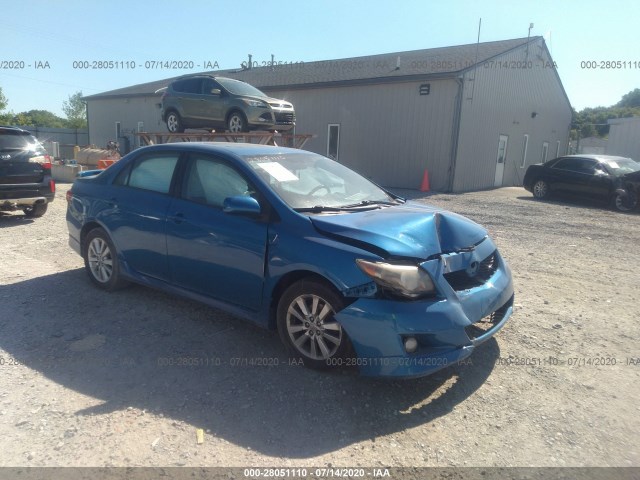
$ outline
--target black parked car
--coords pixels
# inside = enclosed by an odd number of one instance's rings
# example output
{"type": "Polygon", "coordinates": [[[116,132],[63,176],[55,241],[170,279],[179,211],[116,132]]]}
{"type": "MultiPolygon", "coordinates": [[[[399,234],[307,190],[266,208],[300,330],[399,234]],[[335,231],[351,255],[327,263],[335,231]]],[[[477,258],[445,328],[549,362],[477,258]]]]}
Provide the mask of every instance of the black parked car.
{"type": "Polygon", "coordinates": [[[39,217],[45,214],[49,202],[53,201],[55,193],[55,185],[51,173],[51,159],[44,148],[30,132],[17,128],[0,126],[0,210],[23,210],[27,217],[39,217]]]}
{"type": "Polygon", "coordinates": [[[630,211],[638,206],[638,196],[640,192],[640,163],[629,158],[604,155],[569,155],[551,160],[543,164],[532,165],[527,169],[523,182],[524,188],[533,193],[535,198],[542,199],[556,193],[599,199],[610,204],[620,211],[630,211]]]}

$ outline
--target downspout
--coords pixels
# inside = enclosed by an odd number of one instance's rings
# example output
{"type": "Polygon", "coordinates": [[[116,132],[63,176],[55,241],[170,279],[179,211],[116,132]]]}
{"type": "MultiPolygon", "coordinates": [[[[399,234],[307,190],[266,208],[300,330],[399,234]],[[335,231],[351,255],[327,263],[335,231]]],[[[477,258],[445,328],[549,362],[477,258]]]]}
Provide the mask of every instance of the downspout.
{"type": "Polygon", "coordinates": [[[89,127],[90,123],[89,120],[89,109],[88,102],[85,102],[85,108],[87,123],[87,145],[91,145],[90,138],[90,132],[89,127]]]}
{"type": "Polygon", "coordinates": [[[453,192],[454,179],[456,166],[457,153],[460,130],[461,113],[464,82],[464,74],[454,79],[458,85],[458,91],[455,99],[454,114],[452,127],[451,152],[447,192],[453,192]]]}

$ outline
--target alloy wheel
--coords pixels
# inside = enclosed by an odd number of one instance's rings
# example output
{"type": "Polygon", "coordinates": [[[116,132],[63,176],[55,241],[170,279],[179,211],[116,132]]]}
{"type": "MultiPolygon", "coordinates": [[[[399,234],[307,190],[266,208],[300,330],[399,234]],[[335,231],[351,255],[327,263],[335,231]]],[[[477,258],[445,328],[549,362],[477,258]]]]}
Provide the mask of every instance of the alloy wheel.
{"type": "Polygon", "coordinates": [[[548,192],[548,186],[545,181],[539,180],[534,184],[533,189],[534,196],[537,198],[545,198],[548,192]]]}
{"type": "Polygon", "coordinates": [[[293,345],[299,353],[312,360],[326,360],[331,358],[338,350],[342,342],[343,336],[342,328],[339,323],[334,320],[333,316],[335,312],[330,304],[322,298],[313,294],[303,294],[294,299],[289,306],[286,317],[286,328],[293,345]]]}
{"type": "Polygon", "coordinates": [[[243,120],[240,116],[239,114],[233,114],[229,119],[229,131],[233,133],[240,133],[242,132],[244,128],[244,124],[243,120]]]}
{"type": "Polygon", "coordinates": [[[107,283],[111,278],[113,271],[113,260],[110,248],[104,239],[97,237],[90,242],[88,248],[87,255],[90,271],[96,280],[102,283],[107,283]]]}

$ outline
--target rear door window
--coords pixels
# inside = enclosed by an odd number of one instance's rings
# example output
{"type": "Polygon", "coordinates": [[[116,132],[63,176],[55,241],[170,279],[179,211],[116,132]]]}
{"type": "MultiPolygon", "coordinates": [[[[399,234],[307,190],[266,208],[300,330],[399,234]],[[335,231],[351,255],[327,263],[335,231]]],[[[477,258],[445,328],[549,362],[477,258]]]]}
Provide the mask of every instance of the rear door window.
{"type": "MultiPolygon", "coordinates": [[[[169,193],[174,172],[180,155],[176,153],[159,154],[149,154],[136,161],[131,170],[126,181],[129,187],[141,189],[165,194],[169,193]]],[[[118,177],[116,180],[122,181],[126,179],[118,177]]]]}
{"type": "Polygon", "coordinates": [[[191,78],[175,82],[173,87],[174,91],[182,93],[201,94],[201,87],[202,79],[198,78],[191,78]]]}

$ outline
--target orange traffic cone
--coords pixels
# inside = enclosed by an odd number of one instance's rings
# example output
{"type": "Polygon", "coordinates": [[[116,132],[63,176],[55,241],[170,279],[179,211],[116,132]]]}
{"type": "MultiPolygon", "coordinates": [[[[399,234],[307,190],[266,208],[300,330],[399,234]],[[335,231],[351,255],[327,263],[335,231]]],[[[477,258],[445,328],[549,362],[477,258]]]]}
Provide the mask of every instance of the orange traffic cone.
{"type": "Polygon", "coordinates": [[[429,170],[425,169],[423,176],[422,182],[420,187],[420,191],[424,192],[428,192],[430,189],[430,185],[428,171],[429,170]]]}

